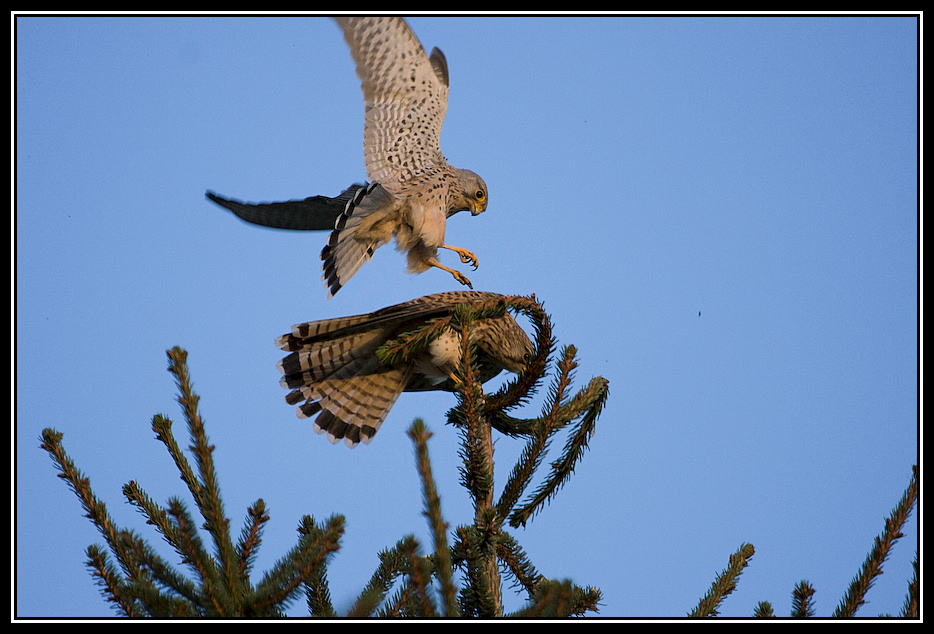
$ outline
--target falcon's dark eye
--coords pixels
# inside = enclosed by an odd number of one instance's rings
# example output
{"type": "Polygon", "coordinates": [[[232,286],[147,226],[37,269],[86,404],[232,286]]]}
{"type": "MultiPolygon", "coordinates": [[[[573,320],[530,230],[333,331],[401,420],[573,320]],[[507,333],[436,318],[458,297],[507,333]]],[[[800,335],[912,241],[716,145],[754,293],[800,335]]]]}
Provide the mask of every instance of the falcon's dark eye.
{"type": "Polygon", "coordinates": [[[484,199],[485,195],[484,191],[482,190],[477,190],[475,194],[475,199],[479,201],[484,199]]]}

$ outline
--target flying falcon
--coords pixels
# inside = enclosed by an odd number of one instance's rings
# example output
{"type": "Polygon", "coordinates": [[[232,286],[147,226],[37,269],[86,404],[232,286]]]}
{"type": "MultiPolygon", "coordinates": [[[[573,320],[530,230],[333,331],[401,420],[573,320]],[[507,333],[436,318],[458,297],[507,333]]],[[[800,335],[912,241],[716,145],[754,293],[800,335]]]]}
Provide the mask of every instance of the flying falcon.
{"type": "Polygon", "coordinates": [[[207,197],[250,223],[286,229],[333,229],[321,254],[323,275],[330,299],[372,256],[376,249],[394,238],[398,249],[407,254],[408,273],[421,273],[435,266],[451,274],[459,283],[473,287],[463,273],[442,264],[438,258],[438,248],[455,251],[463,263],[477,267],[478,260],[470,250],[445,244],[446,219],[459,211],[469,210],[473,216],[486,210],[488,194],[485,181],[472,171],[451,167],[440,150],[440,134],[447,107],[449,76],[445,56],[435,47],[428,56],[407,23],[401,17],[346,17],[337,19],[353,57],[362,88],[365,106],[363,149],[368,183],[353,185],[335,198],[317,196],[284,202],[255,204],[231,200],[207,191],[207,197]]]}
{"type": "MultiPolygon", "coordinates": [[[[379,348],[406,333],[412,333],[452,315],[458,305],[496,300],[497,294],[469,291],[456,291],[425,296],[368,314],[304,323],[293,326],[290,333],[277,338],[276,346],[290,353],[276,364],[283,376],[279,382],[291,392],[284,398],[289,405],[296,405],[299,418],[308,418],[317,414],[314,426],[316,433],[326,433],[333,444],[342,439],[350,447],[370,442],[402,391],[454,390],[454,373],[461,358],[461,335],[453,329],[439,326],[439,332],[431,335],[427,347],[407,360],[389,361],[376,353],[379,348]]],[[[481,382],[486,382],[504,370],[520,374],[534,351],[532,342],[510,313],[504,311],[500,316],[478,319],[470,327],[470,337],[475,347],[481,382]]]]}

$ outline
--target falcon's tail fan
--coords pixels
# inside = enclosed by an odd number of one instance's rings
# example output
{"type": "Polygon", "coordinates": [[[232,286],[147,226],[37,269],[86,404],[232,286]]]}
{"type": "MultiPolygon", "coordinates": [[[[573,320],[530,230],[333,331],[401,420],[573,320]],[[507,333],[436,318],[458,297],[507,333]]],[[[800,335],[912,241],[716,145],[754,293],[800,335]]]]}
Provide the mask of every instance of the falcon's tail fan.
{"type": "Polygon", "coordinates": [[[360,442],[369,443],[378,430],[405,386],[408,372],[401,368],[376,368],[378,361],[372,356],[354,360],[320,382],[302,386],[289,394],[285,399],[289,404],[298,405],[297,413],[300,418],[308,418],[317,414],[314,424],[315,433],[326,434],[332,444],[342,440],[352,449],[360,442]]]}
{"type": "Polygon", "coordinates": [[[303,341],[291,335],[286,335],[276,340],[280,348],[294,350],[277,363],[277,367],[283,376],[280,380],[281,385],[288,389],[296,389],[325,380],[349,364],[359,359],[375,356],[377,348],[385,342],[385,336],[380,330],[371,330],[317,341],[311,340],[303,341]]]}
{"type": "Polygon", "coordinates": [[[398,202],[379,183],[370,183],[366,187],[356,190],[346,204],[343,212],[338,218],[326,245],[322,250],[320,255],[322,262],[322,277],[328,289],[328,298],[332,297],[359,269],[363,264],[370,260],[377,248],[391,240],[393,236],[394,223],[385,221],[390,220],[398,208],[398,202]]]}

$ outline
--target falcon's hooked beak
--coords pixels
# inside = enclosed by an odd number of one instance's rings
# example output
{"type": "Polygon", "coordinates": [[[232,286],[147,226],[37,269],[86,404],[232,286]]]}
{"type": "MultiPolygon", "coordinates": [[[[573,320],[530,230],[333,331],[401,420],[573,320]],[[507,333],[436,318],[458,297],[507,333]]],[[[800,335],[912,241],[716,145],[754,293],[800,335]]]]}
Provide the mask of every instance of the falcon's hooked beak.
{"type": "Polygon", "coordinates": [[[470,211],[473,216],[475,216],[481,213],[487,208],[486,201],[479,201],[473,200],[470,204],[470,211]]]}

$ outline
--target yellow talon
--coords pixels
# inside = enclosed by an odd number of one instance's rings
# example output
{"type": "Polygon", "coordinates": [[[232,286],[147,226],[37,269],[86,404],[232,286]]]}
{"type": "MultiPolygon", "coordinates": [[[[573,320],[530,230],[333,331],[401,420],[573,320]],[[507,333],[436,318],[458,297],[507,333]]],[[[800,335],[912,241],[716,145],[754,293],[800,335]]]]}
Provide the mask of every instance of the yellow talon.
{"type": "Polygon", "coordinates": [[[472,289],[472,285],[468,278],[458,271],[443,265],[434,258],[430,258],[429,263],[433,266],[450,273],[458,282],[467,286],[472,289]]]}
{"type": "Polygon", "coordinates": [[[471,265],[475,271],[478,267],[478,260],[475,254],[468,250],[463,248],[450,246],[446,245],[442,245],[442,247],[453,251],[457,253],[463,263],[471,265]]]}
{"type": "Polygon", "coordinates": [[[452,273],[456,280],[472,289],[472,285],[468,278],[461,273],[457,271],[453,271],[452,273]]]}

